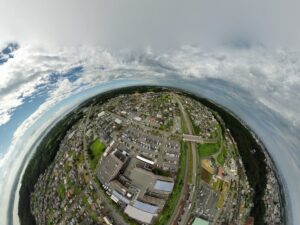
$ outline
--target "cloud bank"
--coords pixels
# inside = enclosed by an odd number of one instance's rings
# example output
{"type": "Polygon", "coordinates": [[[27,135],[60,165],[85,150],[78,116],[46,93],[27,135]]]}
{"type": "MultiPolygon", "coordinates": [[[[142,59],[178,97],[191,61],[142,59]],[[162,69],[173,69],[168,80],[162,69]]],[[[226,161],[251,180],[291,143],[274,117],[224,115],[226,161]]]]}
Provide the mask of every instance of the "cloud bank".
{"type": "Polygon", "coordinates": [[[0,5],[2,11],[0,17],[0,36],[2,41],[11,40],[26,42],[37,42],[51,44],[73,45],[82,44],[94,44],[112,48],[129,48],[149,45],[163,48],[187,44],[205,45],[209,43],[214,44],[218,42],[234,42],[241,39],[246,41],[263,43],[267,45],[284,46],[299,46],[300,31],[297,29],[300,18],[298,11],[300,2],[293,0],[281,0],[275,1],[269,0],[261,1],[257,0],[249,1],[230,0],[226,1],[191,0],[185,1],[174,0],[154,1],[127,0],[123,1],[93,0],[86,1],[82,0],[54,0],[50,1],[30,0],[25,1],[11,0],[1,0],[0,5]]]}
{"type": "Polygon", "coordinates": [[[83,86],[110,80],[114,78],[144,75],[155,76],[170,76],[175,75],[190,80],[196,78],[212,78],[224,80],[231,82],[250,92],[257,100],[284,117],[295,125],[299,125],[300,103],[300,95],[299,91],[300,85],[300,53],[281,49],[269,50],[264,47],[259,46],[243,49],[230,46],[221,46],[213,50],[208,51],[199,47],[186,46],[162,53],[149,48],[144,51],[135,52],[129,51],[110,52],[102,49],[88,46],[79,48],[43,48],[29,45],[20,49],[15,53],[15,57],[0,67],[1,78],[0,87],[0,126],[8,122],[15,109],[24,103],[25,98],[41,91],[52,90],[50,98],[53,102],[57,96],[64,96],[83,86]],[[81,67],[78,75],[72,69],[81,67]],[[68,77],[73,74],[73,79],[68,77]]]}

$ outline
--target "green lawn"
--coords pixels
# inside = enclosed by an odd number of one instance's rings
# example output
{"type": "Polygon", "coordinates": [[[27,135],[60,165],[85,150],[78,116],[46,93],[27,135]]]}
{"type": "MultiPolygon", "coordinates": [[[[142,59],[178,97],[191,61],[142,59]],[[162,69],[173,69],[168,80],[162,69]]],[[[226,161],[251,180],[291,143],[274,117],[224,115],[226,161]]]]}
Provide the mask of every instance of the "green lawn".
{"type": "Polygon", "coordinates": [[[170,95],[168,94],[164,94],[159,98],[163,101],[161,102],[166,102],[170,99],[170,95]]]}
{"type": "Polygon", "coordinates": [[[92,169],[95,169],[99,160],[101,156],[104,152],[105,151],[105,147],[104,143],[103,143],[98,139],[96,139],[92,144],[89,150],[89,156],[90,164],[92,169]]]}
{"type": "Polygon", "coordinates": [[[186,133],[187,131],[186,124],[185,126],[185,121],[183,116],[182,114],[180,118],[181,122],[181,129],[182,133],[186,133]]]}
{"type": "Polygon", "coordinates": [[[218,152],[219,151],[219,147],[220,147],[219,143],[206,143],[204,144],[200,144],[197,146],[199,154],[200,154],[200,157],[205,157],[210,156],[218,152]]]}
{"type": "Polygon", "coordinates": [[[190,161],[189,164],[189,172],[190,170],[189,174],[189,178],[188,180],[189,184],[192,184],[193,172],[194,172],[193,169],[193,158],[192,160],[193,156],[191,145],[191,143],[189,143],[189,150],[188,148],[190,161]]]}

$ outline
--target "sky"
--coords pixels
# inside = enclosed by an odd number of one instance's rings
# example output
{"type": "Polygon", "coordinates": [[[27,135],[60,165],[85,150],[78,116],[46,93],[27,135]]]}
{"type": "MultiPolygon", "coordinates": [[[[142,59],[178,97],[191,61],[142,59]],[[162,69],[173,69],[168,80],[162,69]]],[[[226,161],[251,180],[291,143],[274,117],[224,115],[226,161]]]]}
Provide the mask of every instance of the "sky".
{"type": "MultiPolygon", "coordinates": [[[[227,107],[246,122],[262,139],[275,161],[286,187],[286,193],[290,208],[291,225],[299,223],[300,199],[299,193],[300,189],[300,117],[300,56],[299,1],[267,0],[189,1],[159,1],[135,0],[111,1],[91,0],[87,1],[75,0],[28,0],[24,1],[10,0],[0,0],[0,187],[0,218],[5,218],[0,224],[7,224],[7,210],[14,183],[24,162],[28,161],[41,135],[56,121],[63,115],[85,99],[107,89],[134,84],[164,84],[179,87],[214,100],[227,107]]],[[[13,224],[18,224],[16,217],[13,224]]]]}

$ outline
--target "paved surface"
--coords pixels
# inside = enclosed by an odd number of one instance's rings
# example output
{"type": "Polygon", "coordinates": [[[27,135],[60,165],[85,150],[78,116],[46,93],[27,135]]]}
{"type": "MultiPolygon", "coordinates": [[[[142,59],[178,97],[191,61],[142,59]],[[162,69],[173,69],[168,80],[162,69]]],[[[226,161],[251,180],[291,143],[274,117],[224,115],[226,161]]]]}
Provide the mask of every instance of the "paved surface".
{"type": "Polygon", "coordinates": [[[182,135],[183,141],[188,142],[192,142],[201,144],[206,143],[215,143],[219,140],[215,139],[203,139],[202,137],[189,134],[184,134],[182,135]]]}
{"type": "MultiPolygon", "coordinates": [[[[187,157],[186,170],[183,189],[182,189],[180,197],[175,210],[169,222],[170,225],[174,225],[176,224],[186,200],[186,196],[188,191],[188,183],[189,173],[193,172],[192,173],[192,181],[191,185],[195,187],[197,179],[197,167],[198,155],[196,149],[195,143],[191,142],[188,149],[187,153],[187,157]],[[189,166],[190,160],[192,160],[193,166],[193,170],[189,172],[189,166]],[[192,159],[190,159],[190,152],[188,151],[192,151],[192,159]]],[[[175,94],[175,98],[178,103],[182,116],[184,120],[184,124],[186,125],[187,131],[189,135],[193,135],[193,131],[192,126],[190,119],[181,102],[179,98],[175,94]]],[[[190,214],[191,207],[187,207],[183,215],[181,216],[181,220],[180,224],[186,224],[190,214]]],[[[190,193],[189,192],[190,195],[188,199],[192,206],[193,205],[195,200],[195,189],[194,187],[190,193]]]]}
{"type": "Polygon", "coordinates": [[[192,142],[199,143],[201,144],[205,142],[204,141],[201,137],[188,134],[184,134],[182,135],[183,137],[183,141],[187,142],[186,141],[192,142]]]}

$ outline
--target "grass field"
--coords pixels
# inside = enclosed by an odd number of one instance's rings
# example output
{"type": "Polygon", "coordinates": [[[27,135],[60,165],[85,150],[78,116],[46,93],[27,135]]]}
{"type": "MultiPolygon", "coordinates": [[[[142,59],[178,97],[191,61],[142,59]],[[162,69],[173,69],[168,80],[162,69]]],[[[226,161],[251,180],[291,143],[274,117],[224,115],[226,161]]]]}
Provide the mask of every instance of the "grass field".
{"type": "Polygon", "coordinates": [[[189,172],[190,170],[189,174],[189,178],[188,180],[189,184],[192,184],[193,174],[193,159],[192,161],[193,155],[192,150],[191,143],[189,143],[189,149],[188,147],[190,161],[189,162],[189,172]]]}
{"type": "Polygon", "coordinates": [[[221,152],[218,154],[217,159],[218,163],[222,166],[224,165],[225,161],[226,154],[226,150],[223,148],[221,152]]]}
{"type": "Polygon", "coordinates": [[[103,153],[104,153],[105,149],[105,145],[98,139],[96,139],[92,144],[89,150],[89,158],[90,164],[92,169],[95,169],[100,158],[103,153]]]}
{"type": "Polygon", "coordinates": [[[219,151],[219,147],[220,147],[219,143],[207,143],[203,144],[200,144],[197,146],[199,154],[200,154],[200,157],[205,157],[213,155],[219,151]]]}
{"type": "Polygon", "coordinates": [[[172,193],[159,217],[155,223],[155,225],[162,225],[167,224],[168,221],[172,215],[173,211],[174,211],[178,201],[183,185],[186,165],[186,155],[187,147],[185,143],[181,143],[181,151],[180,162],[177,176],[172,193]]]}

